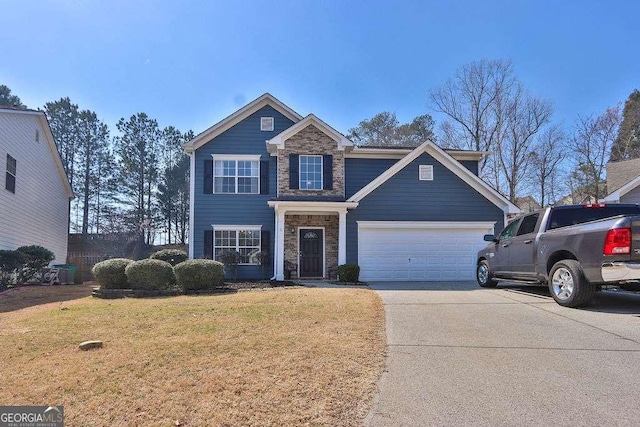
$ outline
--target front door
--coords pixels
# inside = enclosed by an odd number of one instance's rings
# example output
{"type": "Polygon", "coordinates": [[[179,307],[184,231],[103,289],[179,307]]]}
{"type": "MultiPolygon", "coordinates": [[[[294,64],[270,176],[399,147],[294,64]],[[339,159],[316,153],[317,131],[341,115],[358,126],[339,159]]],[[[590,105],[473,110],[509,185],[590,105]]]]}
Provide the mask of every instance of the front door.
{"type": "Polygon", "coordinates": [[[299,229],[299,242],[300,269],[299,273],[300,277],[323,277],[323,266],[324,262],[323,245],[323,229],[299,229]]]}

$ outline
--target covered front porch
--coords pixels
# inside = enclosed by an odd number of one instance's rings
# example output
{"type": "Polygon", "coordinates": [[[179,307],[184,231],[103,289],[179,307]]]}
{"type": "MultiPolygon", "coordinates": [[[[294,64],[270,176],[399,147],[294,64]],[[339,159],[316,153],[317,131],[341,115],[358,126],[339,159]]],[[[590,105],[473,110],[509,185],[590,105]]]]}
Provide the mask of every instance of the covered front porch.
{"type": "Polygon", "coordinates": [[[346,221],[347,209],[357,207],[357,202],[321,202],[299,201],[268,201],[269,206],[274,207],[275,219],[275,252],[273,257],[275,276],[275,280],[295,279],[302,278],[335,279],[337,275],[337,266],[346,263],[346,221]]]}

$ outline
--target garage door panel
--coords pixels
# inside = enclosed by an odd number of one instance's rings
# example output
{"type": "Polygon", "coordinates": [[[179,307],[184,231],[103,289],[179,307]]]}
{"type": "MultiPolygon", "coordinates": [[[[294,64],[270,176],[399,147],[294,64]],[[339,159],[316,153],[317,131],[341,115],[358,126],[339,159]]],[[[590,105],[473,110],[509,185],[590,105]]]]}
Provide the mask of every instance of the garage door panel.
{"type": "Polygon", "coordinates": [[[473,280],[475,276],[475,260],[477,251],[484,246],[483,235],[493,231],[493,227],[485,223],[475,228],[470,227],[464,223],[450,223],[450,226],[445,226],[441,223],[430,229],[428,222],[413,228],[409,227],[395,228],[391,221],[388,227],[359,227],[358,233],[359,243],[359,262],[362,280],[387,280],[391,281],[408,280],[430,281],[445,280],[473,280]]]}

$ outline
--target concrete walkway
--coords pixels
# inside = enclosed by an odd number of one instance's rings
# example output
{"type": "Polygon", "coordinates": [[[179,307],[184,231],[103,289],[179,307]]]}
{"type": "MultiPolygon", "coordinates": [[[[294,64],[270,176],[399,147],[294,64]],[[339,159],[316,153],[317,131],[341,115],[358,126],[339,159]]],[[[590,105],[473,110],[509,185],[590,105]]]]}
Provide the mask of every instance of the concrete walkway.
{"type": "Polygon", "coordinates": [[[636,400],[640,388],[640,296],[607,292],[599,293],[595,302],[585,310],[567,309],[556,304],[543,289],[512,288],[480,289],[473,283],[375,283],[371,285],[383,298],[385,308],[388,349],[386,368],[379,382],[373,407],[366,420],[367,426],[572,425],[640,425],[640,406],[636,400]]]}

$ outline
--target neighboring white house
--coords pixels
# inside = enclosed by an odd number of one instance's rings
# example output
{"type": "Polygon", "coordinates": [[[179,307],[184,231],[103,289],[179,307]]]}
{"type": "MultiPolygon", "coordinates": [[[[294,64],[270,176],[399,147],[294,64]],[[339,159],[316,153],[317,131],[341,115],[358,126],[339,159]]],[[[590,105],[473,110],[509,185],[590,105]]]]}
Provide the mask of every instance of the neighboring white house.
{"type": "Polygon", "coordinates": [[[640,203],[640,159],[634,159],[607,163],[607,190],[609,194],[604,198],[600,200],[604,202],[627,203],[640,203]]]}
{"type": "Polygon", "coordinates": [[[73,195],[59,155],[45,114],[39,111],[0,107],[0,250],[13,250],[25,245],[40,245],[54,252],[55,256],[53,263],[66,263],[68,237],[69,203],[73,195]]]}

